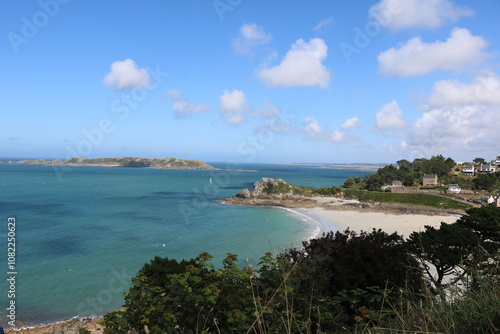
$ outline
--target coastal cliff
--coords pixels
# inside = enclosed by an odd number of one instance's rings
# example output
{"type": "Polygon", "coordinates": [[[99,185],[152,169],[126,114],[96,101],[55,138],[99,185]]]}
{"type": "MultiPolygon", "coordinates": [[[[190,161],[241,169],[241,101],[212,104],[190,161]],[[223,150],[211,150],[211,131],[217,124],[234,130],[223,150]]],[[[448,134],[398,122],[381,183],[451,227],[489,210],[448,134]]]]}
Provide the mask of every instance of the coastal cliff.
{"type": "Polygon", "coordinates": [[[216,168],[200,160],[190,160],[174,158],[149,158],[128,157],[112,158],[103,158],[89,159],[76,157],[64,161],[56,159],[51,161],[42,159],[34,160],[11,161],[7,162],[0,162],[4,164],[35,165],[69,166],[89,166],[112,167],[130,167],[147,168],[170,169],[199,169],[212,170],[216,168]]]}

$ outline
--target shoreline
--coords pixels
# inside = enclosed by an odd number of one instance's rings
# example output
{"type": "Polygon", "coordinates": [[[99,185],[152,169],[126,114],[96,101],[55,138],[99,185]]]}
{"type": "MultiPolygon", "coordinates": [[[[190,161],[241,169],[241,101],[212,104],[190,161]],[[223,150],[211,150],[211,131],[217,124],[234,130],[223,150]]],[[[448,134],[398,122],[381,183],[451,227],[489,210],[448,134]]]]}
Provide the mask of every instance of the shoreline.
{"type": "Polygon", "coordinates": [[[460,216],[459,214],[441,215],[401,214],[377,212],[365,212],[341,210],[330,210],[320,207],[309,209],[299,209],[301,213],[315,220],[322,225],[322,232],[316,237],[320,237],[323,233],[350,230],[358,233],[362,231],[370,231],[373,229],[380,229],[389,234],[395,232],[407,239],[412,232],[417,232],[421,231],[428,225],[435,227],[439,227],[441,222],[450,223],[454,223],[460,216]]]}
{"type": "Polygon", "coordinates": [[[278,208],[289,212],[299,220],[308,224],[313,221],[317,226],[317,232],[309,234],[305,241],[320,237],[325,233],[338,231],[342,232],[349,228],[350,230],[358,233],[362,231],[370,231],[374,229],[380,229],[390,234],[395,232],[407,239],[412,232],[422,231],[426,225],[437,227],[443,222],[448,224],[453,223],[466,212],[459,210],[450,210],[402,204],[382,203],[366,203],[355,200],[332,197],[305,197],[297,199],[274,199],[270,198],[258,199],[238,199],[234,198],[219,200],[226,204],[235,205],[262,206],[278,208]]]}

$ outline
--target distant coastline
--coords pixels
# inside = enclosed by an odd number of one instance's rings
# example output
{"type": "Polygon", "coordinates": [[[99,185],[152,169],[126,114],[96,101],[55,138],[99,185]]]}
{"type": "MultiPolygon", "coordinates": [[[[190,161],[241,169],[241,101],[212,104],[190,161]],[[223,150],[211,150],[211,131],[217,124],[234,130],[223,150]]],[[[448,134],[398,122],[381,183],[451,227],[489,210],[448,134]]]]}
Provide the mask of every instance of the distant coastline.
{"type": "Polygon", "coordinates": [[[78,158],[71,158],[64,161],[58,159],[52,160],[39,159],[33,160],[8,161],[4,162],[0,161],[0,164],[19,165],[32,165],[55,166],[82,166],[105,167],[126,167],[145,168],[168,169],[190,169],[215,170],[216,168],[200,160],[192,160],[173,158],[146,158],[130,157],[108,158],[101,158],[89,159],[76,157],[78,158]]]}

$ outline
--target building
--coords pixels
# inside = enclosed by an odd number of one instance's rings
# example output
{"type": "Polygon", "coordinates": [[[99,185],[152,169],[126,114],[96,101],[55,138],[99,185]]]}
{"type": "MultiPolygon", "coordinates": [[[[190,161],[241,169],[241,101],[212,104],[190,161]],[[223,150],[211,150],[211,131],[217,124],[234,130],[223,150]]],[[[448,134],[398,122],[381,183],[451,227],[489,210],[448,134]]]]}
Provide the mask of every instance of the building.
{"type": "Polygon", "coordinates": [[[480,172],[487,173],[494,173],[496,170],[496,166],[495,166],[491,164],[481,164],[479,170],[480,172]]]}
{"type": "Polygon", "coordinates": [[[448,189],[449,192],[457,194],[461,192],[461,187],[457,184],[449,184],[448,189]]]}
{"type": "Polygon", "coordinates": [[[498,165],[496,166],[500,165],[500,156],[496,156],[496,159],[491,161],[492,166],[493,165],[498,165]]]}
{"type": "Polygon", "coordinates": [[[398,180],[394,180],[392,183],[392,187],[403,187],[403,182],[398,180]]]}
{"type": "Polygon", "coordinates": [[[427,174],[423,176],[423,186],[437,186],[438,184],[438,179],[436,174],[427,174]]]}
{"type": "Polygon", "coordinates": [[[474,176],[475,172],[475,166],[473,165],[463,165],[462,173],[463,172],[465,174],[470,176],[474,176]]]}

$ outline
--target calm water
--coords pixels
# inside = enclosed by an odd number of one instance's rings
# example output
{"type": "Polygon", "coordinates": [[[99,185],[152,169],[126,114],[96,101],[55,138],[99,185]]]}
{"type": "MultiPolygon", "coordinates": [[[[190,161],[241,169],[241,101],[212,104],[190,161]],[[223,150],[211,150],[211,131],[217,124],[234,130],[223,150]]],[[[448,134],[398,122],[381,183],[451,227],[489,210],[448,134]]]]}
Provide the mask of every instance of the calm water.
{"type": "MultiPolygon", "coordinates": [[[[122,293],[128,290],[131,277],[148,261],[157,255],[180,259],[194,257],[205,250],[213,255],[214,265],[220,265],[227,252],[239,254],[240,263],[256,265],[263,254],[269,251],[276,253],[292,246],[299,246],[301,241],[318,234],[318,223],[282,209],[232,206],[214,200],[230,197],[245,187],[252,188],[252,184],[264,176],[283,179],[297,185],[313,187],[341,185],[348,176],[364,175],[369,172],[346,169],[324,169],[301,166],[244,164],[239,166],[243,171],[158,170],[150,169],[85,167],[60,168],[22,165],[0,165],[0,216],[2,221],[0,246],[3,251],[2,270],[7,278],[7,218],[16,217],[16,322],[40,323],[80,316],[100,314],[120,307],[123,302],[122,293]]],[[[7,328],[5,310],[9,303],[6,284],[2,282],[0,324],[7,328]]],[[[212,163],[215,167],[226,168],[226,164],[212,163]]]]}

